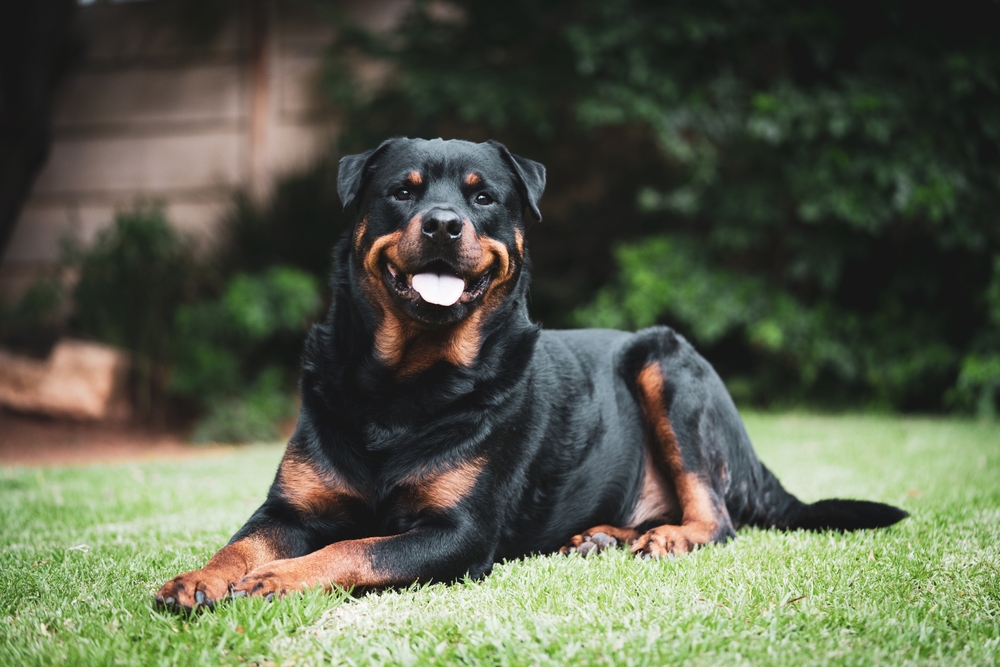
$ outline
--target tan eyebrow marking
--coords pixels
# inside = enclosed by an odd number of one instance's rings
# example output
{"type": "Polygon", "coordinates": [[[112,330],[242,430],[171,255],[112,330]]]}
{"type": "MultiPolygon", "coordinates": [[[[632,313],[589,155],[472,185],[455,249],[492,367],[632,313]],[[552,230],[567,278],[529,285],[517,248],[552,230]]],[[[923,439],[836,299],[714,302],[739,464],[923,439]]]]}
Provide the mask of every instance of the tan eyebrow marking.
{"type": "Polygon", "coordinates": [[[477,174],[470,172],[465,179],[465,183],[470,186],[476,185],[482,182],[481,177],[477,174]]]}
{"type": "Polygon", "coordinates": [[[413,170],[407,175],[407,179],[410,183],[414,185],[418,185],[422,184],[423,180],[421,173],[417,170],[413,170]]]}

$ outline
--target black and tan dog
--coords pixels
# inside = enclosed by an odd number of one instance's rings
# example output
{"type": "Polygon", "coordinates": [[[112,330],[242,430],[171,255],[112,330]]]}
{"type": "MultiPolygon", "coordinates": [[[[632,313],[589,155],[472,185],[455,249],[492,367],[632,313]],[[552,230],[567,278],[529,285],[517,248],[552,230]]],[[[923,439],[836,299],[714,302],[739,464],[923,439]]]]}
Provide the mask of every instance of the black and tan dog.
{"type": "Polygon", "coordinates": [[[543,331],[528,318],[524,209],[537,220],[546,173],[540,164],[511,154],[502,144],[392,139],[370,152],[342,159],[337,188],[345,206],[357,210],[356,226],[335,250],[334,301],[325,322],[314,327],[305,346],[300,418],[266,500],[234,538],[201,569],[176,576],[159,590],[155,602],[177,610],[208,606],[230,595],[269,595],[316,586],[387,586],[486,574],[497,561],[538,553],[599,550],[619,542],[649,558],[679,553],[733,537],[740,526],[846,530],[887,526],[907,516],[901,509],[873,502],[830,499],[806,505],[788,493],[756,456],[734,405],[714,369],[678,334],[664,326],[633,333],[597,330],[543,331]]]}

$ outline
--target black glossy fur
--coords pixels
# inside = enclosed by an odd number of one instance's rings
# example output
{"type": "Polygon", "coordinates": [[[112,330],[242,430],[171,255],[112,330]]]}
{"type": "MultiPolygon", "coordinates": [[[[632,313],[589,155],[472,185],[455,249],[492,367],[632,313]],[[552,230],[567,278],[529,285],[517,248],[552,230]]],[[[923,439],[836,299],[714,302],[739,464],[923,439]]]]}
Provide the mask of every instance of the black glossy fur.
{"type": "MultiPolygon", "coordinates": [[[[334,301],[325,321],[312,329],[304,353],[301,414],[288,450],[327,480],[353,490],[355,495],[337,497],[336,510],[304,512],[288,500],[298,492],[279,474],[264,504],[232,540],[263,535],[278,557],[295,559],[338,542],[381,536],[394,536],[366,549],[362,564],[379,574],[373,579],[326,575],[303,584],[387,585],[485,575],[497,561],[559,550],[570,538],[600,524],[625,527],[642,493],[651,427],[638,396],[640,371],[650,366],[662,375],[662,400],[680,452],[682,468],[669,468],[655,452],[651,458],[671,487],[681,470],[704,489],[719,525],[707,541],[724,541],[742,526],[850,530],[891,525],[907,515],[902,510],[874,502],[830,500],[808,505],[791,496],[756,456],[734,404],[713,368],[685,339],[666,326],[631,333],[605,330],[544,331],[529,319],[526,305],[528,278],[526,254],[517,248],[526,207],[536,216],[545,176],[542,166],[510,154],[499,144],[395,139],[366,154],[344,158],[339,179],[342,200],[356,209],[360,228],[337,246],[333,281],[334,301]],[[409,374],[387,364],[375,345],[385,308],[403,308],[421,336],[444,335],[484,304],[476,302],[446,308],[395,297],[383,283],[375,293],[364,265],[365,252],[379,239],[404,228],[413,215],[436,203],[451,206],[470,221],[477,235],[500,242],[517,261],[512,277],[477,330],[479,351],[468,366],[442,360],[409,374]],[[477,461],[473,483],[452,485],[458,496],[448,507],[416,501],[410,480],[477,461]],[[471,189],[463,184],[470,171],[483,179],[471,189]],[[483,189],[494,201],[481,207],[475,198],[483,189]],[[412,171],[420,172],[420,185],[403,180],[412,171]],[[405,186],[412,199],[397,199],[405,186]]],[[[659,524],[689,522],[688,512],[673,499],[674,510],[634,527],[640,533],[659,524]]],[[[250,594],[269,590],[246,585],[253,575],[232,584],[250,594]]]]}

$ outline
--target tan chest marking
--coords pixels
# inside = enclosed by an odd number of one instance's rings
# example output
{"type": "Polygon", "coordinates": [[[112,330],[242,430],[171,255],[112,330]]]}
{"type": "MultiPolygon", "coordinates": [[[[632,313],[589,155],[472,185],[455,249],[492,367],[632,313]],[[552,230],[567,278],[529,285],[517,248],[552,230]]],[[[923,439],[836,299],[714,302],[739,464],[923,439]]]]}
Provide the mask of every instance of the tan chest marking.
{"type": "Polygon", "coordinates": [[[478,457],[469,461],[462,462],[445,470],[423,471],[405,480],[402,484],[410,491],[410,501],[415,509],[447,510],[456,506],[471,493],[487,461],[484,457],[478,457]]]}
{"type": "Polygon", "coordinates": [[[284,498],[295,508],[304,514],[319,516],[341,513],[345,510],[344,503],[350,499],[362,498],[361,494],[354,489],[333,470],[323,470],[296,452],[287,450],[279,468],[279,481],[284,498]]]}

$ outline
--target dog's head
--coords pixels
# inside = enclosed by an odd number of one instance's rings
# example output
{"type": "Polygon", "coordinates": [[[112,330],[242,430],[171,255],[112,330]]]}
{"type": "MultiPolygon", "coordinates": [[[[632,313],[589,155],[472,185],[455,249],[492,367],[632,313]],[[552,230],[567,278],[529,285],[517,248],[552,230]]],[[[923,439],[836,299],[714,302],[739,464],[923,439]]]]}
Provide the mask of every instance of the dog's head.
{"type": "Polygon", "coordinates": [[[342,158],[338,178],[338,191],[345,208],[357,205],[357,220],[353,236],[353,253],[361,274],[363,293],[383,318],[376,335],[376,346],[385,361],[398,363],[408,343],[422,332],[460,328],[462,336],[474,329],[511,293],[524,261],[524,209],[540,221],[538,205],[546,180],[543,165],[511,154],[501,143],[391,138],[372,151],[342,158]]]}

